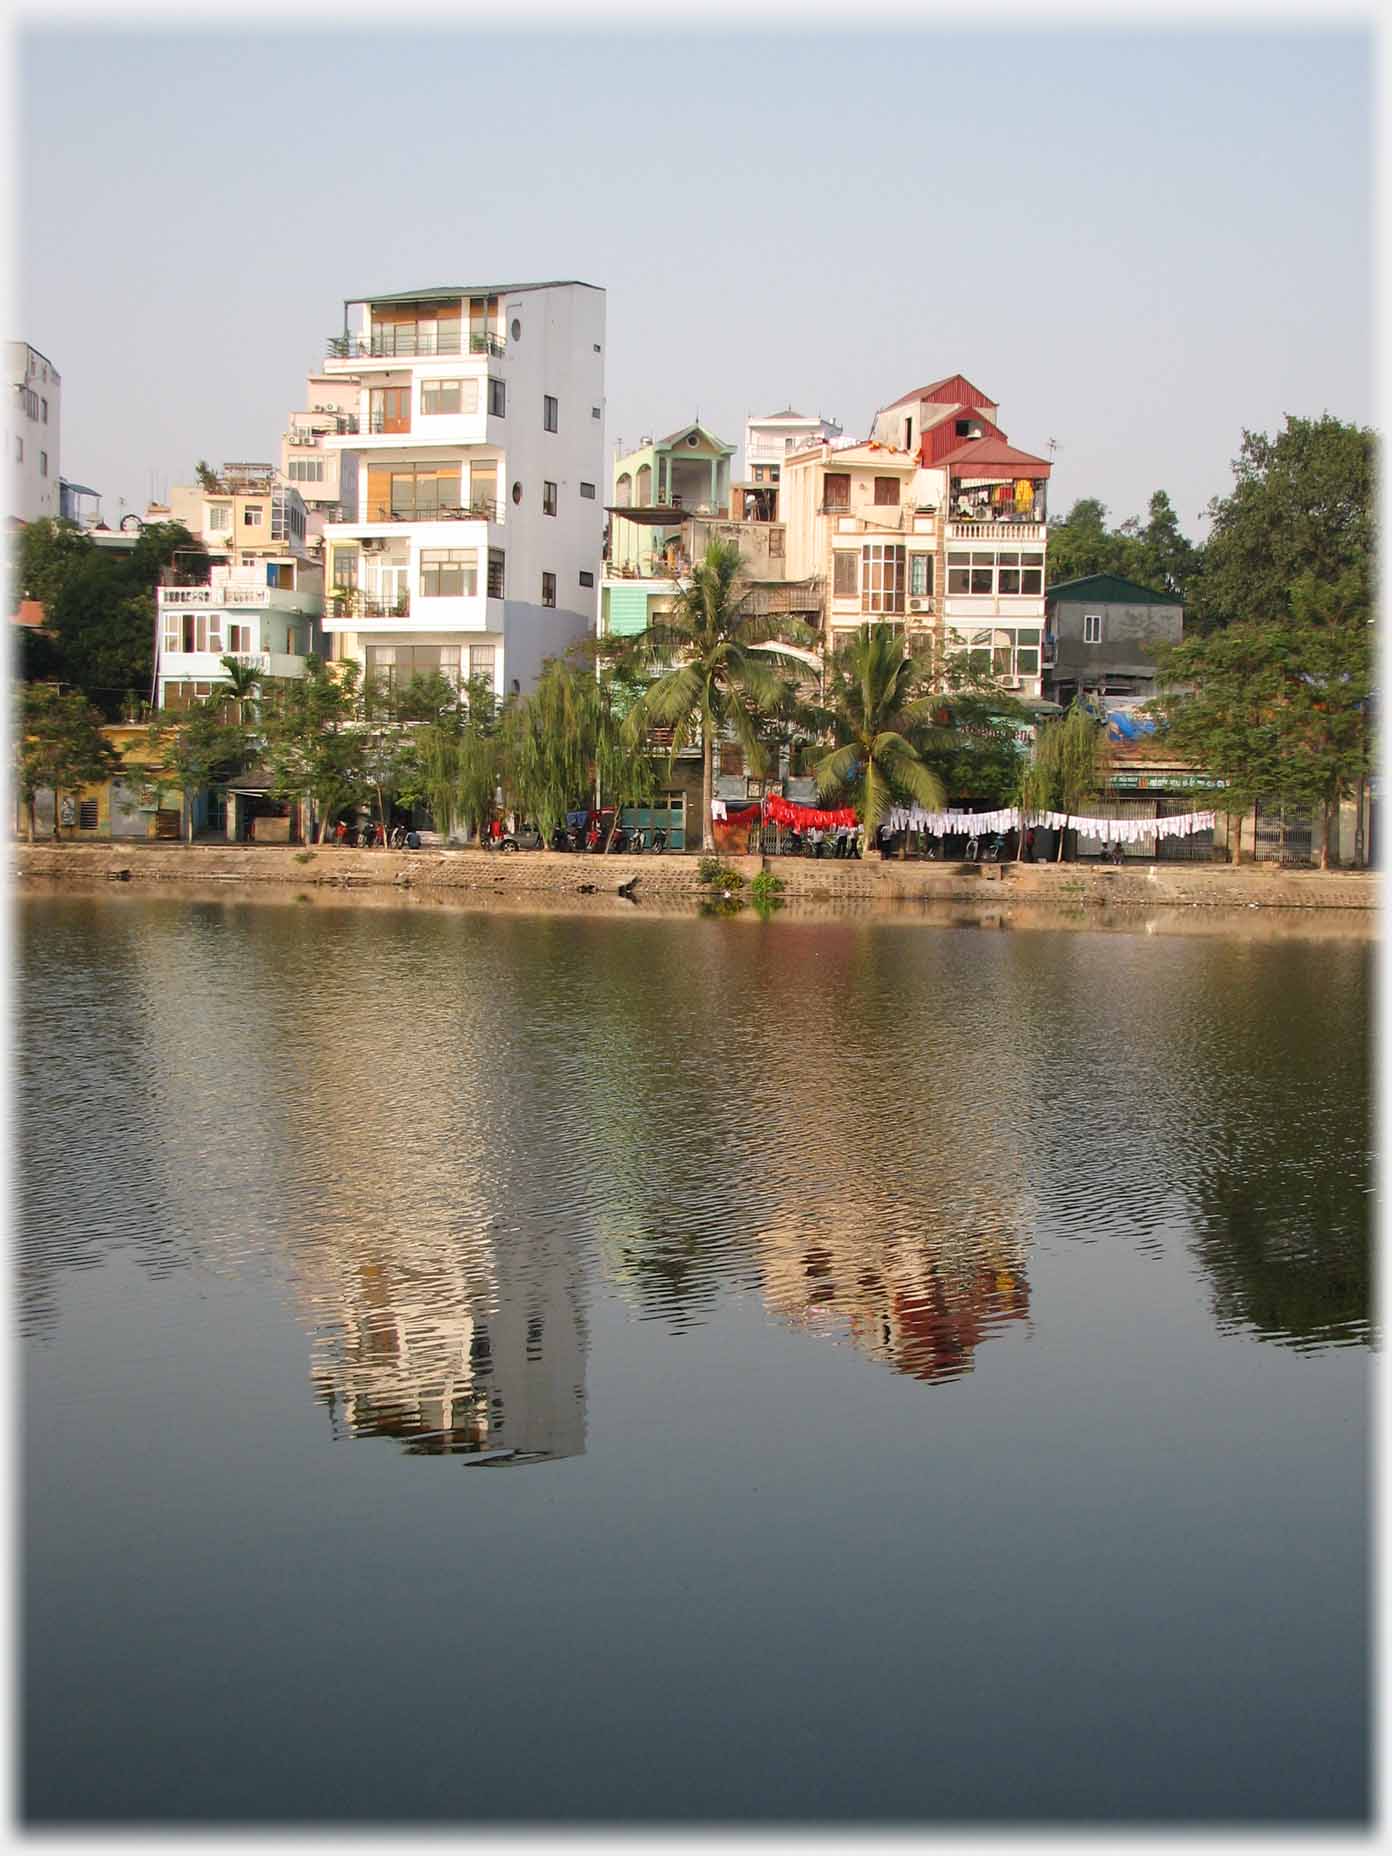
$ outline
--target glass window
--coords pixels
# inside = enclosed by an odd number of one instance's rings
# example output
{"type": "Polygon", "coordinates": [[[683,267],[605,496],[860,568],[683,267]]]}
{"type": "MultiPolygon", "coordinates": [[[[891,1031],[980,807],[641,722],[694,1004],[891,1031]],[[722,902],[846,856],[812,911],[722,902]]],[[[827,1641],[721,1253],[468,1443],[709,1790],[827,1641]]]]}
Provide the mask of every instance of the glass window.
{"type": "Polygon", "coordinates": [[[342,590],[356,588],[358,581],[358,551],[354,549],[334,548],[333,553],[333,562],[332,585],[336,588],[342,590]]]}
{"type": "Polygon", "coordinates": [[[244,526],[260,526],[263,519],[263,508],[259,505],[245,505],[244,510],[244,526]]]}
{"type": "Polygon", "coordinates": [[[1038,674],[1040,653],[1037,647],[1021,648],[1016,652],[1016,673],[1022,676],[1033,676],[1038,674]]]}
{"type": "Polygon", "coordinates": [[[48,472],[48,455],[45,451],[41,450],[40,455],[40,475],[47,478],[48,472]]]}
{"type": "Polygon", "coordinates": [[[544,430],[554,433],[558,431],[558,400],[553,396],[544,396],[544,430]]]}
{"type": "Polygon", "coordinates": [[[487,586],[487,597],[504,598],[505,574],[505,551],[498,549],[490,549],[488,555],[487,586]]]}
{"type": "Polygon", "coordinates": [[[231,509],[224,505],[213,505],[208,508],[208,527],[210,531],[215,532],[231,530],[231,509]]]}
{"type": "Polygon", "coordinates": [[[543,572],[542,577],[542,606],[547,607],[556,607],[556,574],[543,572]]]}
{"type": "Polygon", "coordinates": [[[858,590],[858,555],[850,550],[838,550],[833,552],[833,595],[843,597],[854,596],[858,590]]]}
{"type": "Polygon", "coordinates": [[[496,675],[496,645],[476,645],[470,644],[468,648],[468,671],[471,679],[482,679],[487,682],[490,688],[495,687],[496,675]]]}
{"type": "Polygon", "coordinates": [[[579,574],[579,583],[582,587],[593,588],[595,584],[595,577],[593,571],[581,570],[579,574]]]}
{"type": "Polygon", "coordinates": [[[596,485],[592,483],[581,481],[579,488],[580,496],[585,499],[594,500],[596,496],[596,485]]]}
{"type": "Polygon", "coordinates": [[[506,397],[505,384],[502,380],[490,377],[488,381],[488,411],[491,416],[505,417],[506,397]]]}
{"type": "Polygon", "coordinates": [[[234,654],[248,654],[252,651],[251,628],[248,624],[233,624],[228,625],[228,652],[234,654]]]}
{"type": "Polygon", "coordinates": [[[478,407],[478,384],[477,380],[440,379],[421,381],[421,414],[428,415],[475,413],[478,407]]]}
{"type": "Polygon", "coordinates": [[[471,597],[476,595],[478,572],[477,549],[422,549],[420,556],[420,592],[422,597],[471,597]]]}
{"type": "Polygon", "coordinates": [[[558,487],[556,483],[545,479],[543,485],[543,514],[556,517],[558,500],[558,487]]]}
{"type": "Polygon", "coordinates": [[[931,597],[933,589],[933,557],[926,553],[917,553],[909,555],[910,582],[909,591],[911,596],[931,597]]]}
{"type": "Polygon", "coordinates": [[[861,611],[876,613],[902,613],[904,609],[905,575],[905,550],[902,546],[883,544],[869,544],[862,549],[861,611]]]}
{"type": "Polygon", "coordinates": [[[1102,638],[1102,614],[1084,614],[1084,620],[1083,643],[1088,644],[1100,643],[1102,638]]]}

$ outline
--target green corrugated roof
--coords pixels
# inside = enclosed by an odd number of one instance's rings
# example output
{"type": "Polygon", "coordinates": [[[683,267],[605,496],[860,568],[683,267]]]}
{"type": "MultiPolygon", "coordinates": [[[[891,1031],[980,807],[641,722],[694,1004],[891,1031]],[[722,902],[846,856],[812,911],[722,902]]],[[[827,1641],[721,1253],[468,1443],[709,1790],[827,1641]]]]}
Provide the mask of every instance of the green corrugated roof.
{"type": "Polygon", "coordinates": [[[1051,585],[1046,588],[1046,598],[1051,600],[1059,597],[1092,599],[1100,603],[1182,605],[1183,601],[1176,595],[1149,589],[1115,574],[1099,573],[1051,585]]]}
{"type": "Polygon", "coordinates": [[[647,628],[649,588],[644,587],[615,586],[608,589],[608,634],[615,636],[633,636],[642,632],[647,628]]]}
{"type": "Polygon", "coordinates": [[[491,283],[451,286],[433,286],[398,292],[351,295],[345,302],[383,304],[456,299],[472,296],[483,296],[564,287],[571,285],[594,289],[604,289],[579,279],[521,283],[491,283]]]}

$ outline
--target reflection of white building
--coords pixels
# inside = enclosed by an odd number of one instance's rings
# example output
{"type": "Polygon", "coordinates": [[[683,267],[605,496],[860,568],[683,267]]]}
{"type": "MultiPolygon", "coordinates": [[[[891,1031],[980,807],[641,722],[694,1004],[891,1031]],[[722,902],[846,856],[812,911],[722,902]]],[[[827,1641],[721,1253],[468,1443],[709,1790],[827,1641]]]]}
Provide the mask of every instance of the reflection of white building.
{"type": "Polygon", "coordinates": [[[586,1341],[578,1284],[573,1270],[529,1247],[524,1257],[503,1249],[483,1262],[441,1231],[436,1242],[364,1239],[349,1252],[320,1257],[321,1272],[308,1291],[317,1328],[311,1377],[339,1437],[392,1436],[416,1453],[511,1453],[515,1461],[583,1455],[585,1444],[584,1386],[586,1341]]]}

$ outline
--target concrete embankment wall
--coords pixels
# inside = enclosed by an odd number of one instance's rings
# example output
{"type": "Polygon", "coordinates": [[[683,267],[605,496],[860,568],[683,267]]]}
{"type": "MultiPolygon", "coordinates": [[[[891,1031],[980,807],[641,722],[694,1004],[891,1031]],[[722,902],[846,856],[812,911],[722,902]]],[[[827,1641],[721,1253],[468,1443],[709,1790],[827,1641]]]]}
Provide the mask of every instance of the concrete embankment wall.
{"type": "MultiPolygon", "coordinates": [[[[217,883],[231,889],[270,886],[521,895],[610,893],[636,876],[644,894],[695,898],[700,888],[695,855],[586,856],[550,852],[406,851],[273,847],[21,843],[12,847],[11,868],[16,879],[120,880],[138,884],[217,883]]],[[[857,897],[891,900],[1003,902],[1054,906],[1375,909],[1379,901],[1380,879],[1373,872],[1281,870],[1272,865],[1145,865],[1118,868],[1071,864],[986,866],[866,860],[773,858],[725,858],[749,882],[766,866],[781,879],[788,898],[829,901],[857,897]]]]}

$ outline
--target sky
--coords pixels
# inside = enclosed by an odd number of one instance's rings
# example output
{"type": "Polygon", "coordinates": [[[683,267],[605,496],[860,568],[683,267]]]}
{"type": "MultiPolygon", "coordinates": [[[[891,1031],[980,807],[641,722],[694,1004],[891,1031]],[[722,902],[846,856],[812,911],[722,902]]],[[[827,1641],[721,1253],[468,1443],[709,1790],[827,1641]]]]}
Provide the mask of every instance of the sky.
{"type": "Polygon", "coordinates": [[[1037,30],[1021,15],[976,32],[865,20],[857,32],[640,32],[614,19],[583,32],[454,30],[378,6],[386,27],[291,16],[291,30],[249,11],[237,32],[177,30],[159,19],[110,30],[99,17],[33,18],[15,38],[17,283],[11,333],[43,351],[63,377],[62,475],[101,490],[106,521],[193,477],[194,460],[271,458],[350,296],[437,284],[577,277],[607,290],[606,454],[694,417],[738,444],[746,417],[791,405],[864,436],[878,408],[932,379],[961,371],[997,403],[1010,442],[1055,459],[1051,515],[1094,495],[1121,521],[1162,487],[1196,539],[1209,498],[1228,492],[1243,430],[1276,431],[1287,414],[1374,423],[1375,43],[1367,24],[1258,21],[1114,31],[1094,22],[1037,30]]]}

